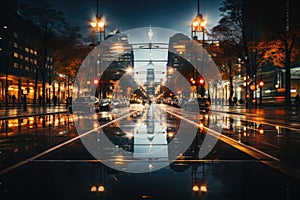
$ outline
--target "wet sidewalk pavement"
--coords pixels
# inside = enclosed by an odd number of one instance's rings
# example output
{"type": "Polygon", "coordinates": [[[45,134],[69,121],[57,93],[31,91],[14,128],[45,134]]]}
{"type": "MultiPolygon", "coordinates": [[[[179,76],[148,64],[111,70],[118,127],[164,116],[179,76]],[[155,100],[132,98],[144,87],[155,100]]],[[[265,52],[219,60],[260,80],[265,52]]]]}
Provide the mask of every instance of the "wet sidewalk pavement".
{"type": "Polygon", "coordinates": [[[0,120],[7,119],[23,117],[27,117],[34,116],[51,114],[58,113],[66,113],[68,112],[65,106],[66,105],[55,106],[51,106],[41,107],[34,105],[28,105],[27,110],[28,111],[24,111],[22,107],[0,107],[0,120]]]}

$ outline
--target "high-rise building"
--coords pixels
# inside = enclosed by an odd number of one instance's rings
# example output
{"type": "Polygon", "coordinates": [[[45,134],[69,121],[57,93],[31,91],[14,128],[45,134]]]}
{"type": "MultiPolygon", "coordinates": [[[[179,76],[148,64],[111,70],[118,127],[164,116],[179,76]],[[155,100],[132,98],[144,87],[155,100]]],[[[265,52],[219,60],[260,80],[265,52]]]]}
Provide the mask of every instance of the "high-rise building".
{"type": "MultiPolygon", "coordinates": [[[[38,68],[41,64],[39,39],[41,35],[38,29],[20,17],[17,13],[17,0],[9,1],[2,2],[2,5],[0,9],[0,16],[1,20],[0,25],[0,101],[1,105],[11,105],[12,101],[12,96],[16,96],[16,103],[21,103],[22,93],[26,91],[28,98],[31,102],[34,97],[35,83],[36,78],[38,79],[37,92],[37,96],[42,93],[40,81],[40,76],[36,77],[36,74],[38,68]]],[[[52,57],[47,57],[47,79],[55,73],[52,65],[52,57]]]]}

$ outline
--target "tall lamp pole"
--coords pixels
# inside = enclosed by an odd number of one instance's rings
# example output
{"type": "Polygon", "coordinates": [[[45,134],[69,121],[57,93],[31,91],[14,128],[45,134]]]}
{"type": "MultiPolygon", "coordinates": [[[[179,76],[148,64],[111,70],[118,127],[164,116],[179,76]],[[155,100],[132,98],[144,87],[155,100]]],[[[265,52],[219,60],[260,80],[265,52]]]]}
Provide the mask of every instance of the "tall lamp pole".
{"type": "MultiPolygon", "coordinates": [[[[96,13],[96,17],[94,21],[90,22],[90,24],[92,28],[93,32],[98,33],[99,33],[99,40],[98,44],[100,44],[105,38],[105,23],[103,19],[102,15],[99,15],[99,0],[96,0],[96,7],[97,11],[96,13]]],[[[97,59],[95,67],[95,77],[99,76],[98,75],[97,71],[98,65],[99,62],[99,73],[100,75],[101,77],[101,64],[101,60],[97,60],[101,58],[99,57],[97,57],[97,59]]],[[[99,87],[100,99],[102,98],[101,83],[101,78],[100,76],[99,82],[98,82],[96,87],[100,86],[99,87]]]]}
{"type": "MultiPolygon", "coordinates": [[[[202,39],[201,44],[202,42],[202,46],[204,49],[205,41],[205,28],[206,22],[203,17],[200,13],[200,0],[198,0],[197,3],[198,3],[197,10],[197,14],[193,21],[191,25],[191,35],[192,39],[198,41],[198,38],[197,33],[201,33],[202,31],[202,39]]],[[[197,66],[194,69],[194,78],[196,81],[196,93],[198,93],[198,84],[197,69],[196,71],[197,66]]],[[[199,65],[198,64],[197,60],[199,60],[196,57],[196,65],[199,65]]]]}

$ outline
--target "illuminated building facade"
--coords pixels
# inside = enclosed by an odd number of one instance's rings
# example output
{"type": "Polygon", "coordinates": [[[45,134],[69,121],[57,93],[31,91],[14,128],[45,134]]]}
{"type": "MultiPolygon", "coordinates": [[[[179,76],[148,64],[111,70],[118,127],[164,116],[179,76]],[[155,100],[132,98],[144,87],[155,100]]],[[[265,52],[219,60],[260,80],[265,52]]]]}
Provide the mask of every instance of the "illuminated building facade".
{"type": "MultiPolygon", "coordinates": [[[[39,39],[41,36],[40,32],[31,24],[22,19],[17,13],[17,1],[6,1],[0,9],[0,16],[1,20],[0,25],[0,100],[1,106],[5,105],[7,106],[12,104],[12,96],[16,96],[16,103],[21,103],[22,94],[25,90],[28,93],[27,98],[29,103],[33,103],[34,91],[37,91],[36,98],[42,93],[41,82],[40,84],[41,78],[36,76],[37,69],[41,64],[39,39]],[[37,87],[35,88],[36,78],[37,80],[37,87]]],[[[47,57],[47,73],[46,80],[47,80],[54,75],[54,71],[52,63],[52,57],[47,57]]]]}

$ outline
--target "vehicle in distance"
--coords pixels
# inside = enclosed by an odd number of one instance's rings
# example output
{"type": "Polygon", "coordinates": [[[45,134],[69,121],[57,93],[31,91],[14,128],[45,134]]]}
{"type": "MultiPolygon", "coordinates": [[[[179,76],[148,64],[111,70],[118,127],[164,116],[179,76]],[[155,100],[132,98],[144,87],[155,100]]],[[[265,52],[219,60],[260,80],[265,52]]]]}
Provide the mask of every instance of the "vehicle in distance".
{"type": "Polygon", "coordinates": [[[112,108],[112,104],[110,99],[101,99],[100,102],[100,108],[99,106],[100,111],[110,111],[112,108]]]}
{"type": "Polygon", "coordinates": [[[198,97],[200,98],[192,98],[187,100],[183,107],[187,110],[192,111],[194,111],[198,109],[201,112],[208,112],[210,109],[211,104],[208,98],[202,97],[198,97]]]}
{"type": "Polygon", "coordinates": [[[100,107],[100,102],[98,98],[94,96],[83,96],[81,97],[77,97],[73,103],[73,105],[76,109],[77,110],[83,109],[84,110],[88,109],[90,111],[99,111],[100,107]]]}

